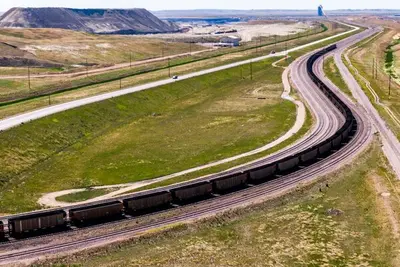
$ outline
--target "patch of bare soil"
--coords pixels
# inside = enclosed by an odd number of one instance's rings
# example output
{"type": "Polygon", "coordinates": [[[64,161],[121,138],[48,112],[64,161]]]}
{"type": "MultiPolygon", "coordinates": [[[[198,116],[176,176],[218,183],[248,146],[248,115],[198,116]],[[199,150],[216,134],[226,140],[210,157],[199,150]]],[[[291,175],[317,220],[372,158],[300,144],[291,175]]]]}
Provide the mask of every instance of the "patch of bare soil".
{"type": "Polygon", "coordinates": [[[393,208],[391,202],[391,196],[386,186],[383,182],[382,177],[376,174],[372,174],[371,179],[376,190],[377,193],[377,197],[381,200],[377,202],[380,203],[383,209],[387,216],[389,222],[391,226],[394,237],[397,238],[399,237],[399,221],[397,217],[396,213],[393,208]]]}

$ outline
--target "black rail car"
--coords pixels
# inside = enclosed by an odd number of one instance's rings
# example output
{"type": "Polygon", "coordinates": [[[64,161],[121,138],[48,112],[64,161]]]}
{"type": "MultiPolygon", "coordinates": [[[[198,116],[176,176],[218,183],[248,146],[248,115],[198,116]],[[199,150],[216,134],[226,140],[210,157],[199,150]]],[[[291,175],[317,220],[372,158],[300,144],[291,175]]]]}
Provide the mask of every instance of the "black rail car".
{"type": "Polygon", "coordinates": [[[301,153],[299,154],[285,158],[277,162],[277,167],[280,172],[286,172],[290,170],[295,168],[295,167],[299,166],[300,158],[302,154],[301,153]]]}
{"type": "Polygon", "coordinates": [[[275,163],[264,166],[258,167],[249,171],[249,181],[255,183],[262,181],[267,180],[271,178],[276,174],[277,170],[277,164],[275,163]]]}
{"type": "Polygon", "coordinates": [[[37,230],[41,230],[58,227],[62,227],[66,225],[66,212],[63,210],[55,210],[57,211],[35,213],[35,214],[19,216],[10,218],[8,222],[9,228],[10,236],[16,237],[19,236],[25,232],[29,232],[37,230]]]}
{"type": "Polygon", "coordinates": [[[123,206],[122,202],[118,201],[113,201],[111,202],[105,203],[89,206],[77,208],[69,210],[69,215],[71,223],[73,224],[90,223],[97,220],[112,219],[123,215],[123,206]]]}
{"type": "Polygon", "coordinates": [[[4,240],[5,238],[5,234],[4,225],[2,221],[0,221],[0,240],[4,240]]]}
{"type": "Polygon", "coordinates": [[[173,201],[179,203],[184,202],[188,202],[209,196],[212,192],[212,185],[210,182],[206,181],[204,182],[198,182],[180,187],[175,188],[170,190],[171,194],[172,192],[173,201]]]}
{"type": "Polygon", "coordinates": [[[340,147],[342,142],[342,134],[340,133],[338,133],[334,135],[333,138],[332,143],[332,147],[335,149],[340,147]]]}
{"type": "Polygon", "coordinates": [[[329,139],[325,141],[319,145],[318,152],[319,156],[322,157],[326,155],[331,152],[332,146],[332,141],[329,139]]]}
{"type": "Polygon", "coordinates": [[[318,148],[316,147],[311,147],[303,152],[301,156],[300,154],[300,161],[302,164],[306,164],[310,162],[312,162],[316,160],[318,156],[318,148]]]}
{"type": "Polygon", "coordinates": [[[223,177],[218,178],[211,180],[213,191],[218,193],[220,192],[224,192],[232,190],[237,188],[242,187],[247,184],[248,178],[248,173],[237,173],[239,174],[234,174],[223,177]]]}
{"type": "Polygon", "coordinates": [[[140,196],[124,199],[123,202],[125,208],[125,212],[128,213],[132,213],[141,212],[147,210],[155,209],[163,207],[170,205],[172,201],[172,197],[171,193],[167,191],[162,191],[164,192],[158,192],[150,194],[147,194],[140,196]]]}

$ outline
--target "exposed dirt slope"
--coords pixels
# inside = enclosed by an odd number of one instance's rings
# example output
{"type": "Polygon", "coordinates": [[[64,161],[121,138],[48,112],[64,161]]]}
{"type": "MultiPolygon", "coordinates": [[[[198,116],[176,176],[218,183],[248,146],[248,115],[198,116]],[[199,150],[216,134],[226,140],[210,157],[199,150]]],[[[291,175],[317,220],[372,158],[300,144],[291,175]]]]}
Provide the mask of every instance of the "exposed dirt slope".
{"type": "Polygon", "coordinates": [[[93,33],[156,33],[177,31],[178,27],[174,24],[162,21],[145,9],[80,9],[58,8],[12,8],[0,17],[0,27],[45,28],[58,28],[82,31],[93,33]]]}

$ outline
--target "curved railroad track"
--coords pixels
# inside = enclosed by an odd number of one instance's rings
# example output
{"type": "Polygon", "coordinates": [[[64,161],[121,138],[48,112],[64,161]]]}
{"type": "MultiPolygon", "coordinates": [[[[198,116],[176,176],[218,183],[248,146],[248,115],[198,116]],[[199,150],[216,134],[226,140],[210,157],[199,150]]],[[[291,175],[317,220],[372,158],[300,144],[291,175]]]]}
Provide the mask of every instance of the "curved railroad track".
{"type": "MultiPolygon", "coordinates": [[[[61,243],[52,243],[28,246],[22,246],[17,249],[11,249],[7,251],[7,247],[1,246],[4,252],[0,252],[0,264],[8,264],[12,262],[24,260],[33,260],[46,255],[53,255],[65,252],[71,252],[95,246],[102,245],[135,236],[148,230],[197,219],[213,215],[230,209],[260,201],[283,193],[294,188],[299,184],[311,181],[317,177],[330,172],[338,168],[355,157],[367,147],[372,138],[372,131],[370,123],[363,113],[341,93],[335,93],[350,109],[357,124],[357,129],[348,143],[335,153],[307,167],[257,186],[247,188],[235,193],[227,194],[191,205],[182,212],[177,212],[176,216],[158,220],[144,224],[99,235],[79,239],[78,235],[74,238],[61,243]]],[[[336,133],[345,123],[345,118],[310,78],[314,73],[320,80],[325,81],[321,69],[321,58],[315,58],[313,52],[296,60],[290,67],[293,84],[307,102],[315,116],[316,124],[307,136],[289,148],[268,157],[246,165],[246,169],[267,164],[296,153],[322,142],[336,133]],[[312,71],[308,72],[307,63],[312,64],[312,71]]],[[[348,46],[368,36],[373,33],[368,30],[348,38],[338,43],[339,47],[348,46]]],[[[245,168],[243,166],[227,171],[236,172],[245,168]]],[[[120,222],[106,224],[109,229],[120,222]]],[[[207,176],[206,180],[214,176],[207,176]]]]}

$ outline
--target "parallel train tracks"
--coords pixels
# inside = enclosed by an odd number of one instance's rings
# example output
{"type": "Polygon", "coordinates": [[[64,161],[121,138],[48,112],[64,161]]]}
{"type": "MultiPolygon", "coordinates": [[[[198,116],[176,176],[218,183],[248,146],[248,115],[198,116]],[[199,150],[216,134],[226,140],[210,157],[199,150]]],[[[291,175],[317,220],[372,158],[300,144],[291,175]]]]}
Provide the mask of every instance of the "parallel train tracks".
{"type": "MultiPolygon", "coordinates": [[[[283,157],[316,145],[322,141],[333,137],[342,126],[349,120],[348,115],[352,116],[351,120],[356,126],[348,143],[332,154],[307,167],[257,186],[244,189],[238,192],[220,196],[217,200],[211,199],[196,204],[196,208],[172,218],[164,219],[144,225],[79,240],[70,241],[60,244],[45,245],[38,247],[24,248],[18,251],[11,251],[0,254],[0,263],[5,263],[23,259],[31,259],[39,256],[85,248],[101,243],[115,241],[128,236],[134,236],[147,230],[165,226],[175,223],[184,222],[207,216],[263,199],[267,196],[274,195],[296,186],[301,182],[307,182],[318,176],[328,172],[334,168],[352,158],[365,148],[371,139],[371,127],[363,114],[344,97],[340,95],[336,98],[330,94],[331,99],[335,98],[336,103],[341,102],[346,107],[341,107],[342,111],[346,116],[339,114],[332,104],[321,91],[310,84],[310,79],[301,74],[307,73],[310,78],[324,90],[329,90],[315,74],[315,62],[319,60],[321,53],[309,57],[303,57],[295,63],[296,69],[292,73],[292,78],[316,115],[317,125],[309,135],[303,140],[284,152],[277,153],[271,157],[250,164],[246,169],[262,165],[267,165],[283,157]],[[308,62],[308,68],[304,67],[308,62]]],[[[239,171],[234,168],[230,173],[239,171]]],[[[112,227],[112,223],[107,226],[112,227]]],[[[206,179],[214,178],[211,176],[206,179]]],[[[360,34],[359,38],[364,36],[360,34]]]]}

